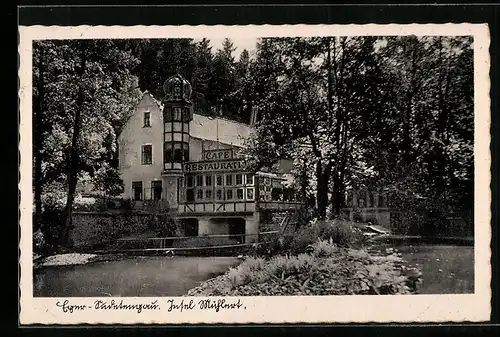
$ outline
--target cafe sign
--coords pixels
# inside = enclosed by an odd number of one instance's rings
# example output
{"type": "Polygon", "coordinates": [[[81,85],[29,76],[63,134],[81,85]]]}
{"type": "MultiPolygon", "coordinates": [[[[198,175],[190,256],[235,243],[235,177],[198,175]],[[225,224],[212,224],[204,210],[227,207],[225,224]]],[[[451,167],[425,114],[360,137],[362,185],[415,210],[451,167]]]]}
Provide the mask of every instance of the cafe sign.
{"type": "Polygon", "coordinates": [[[243,160],[228,160],[230,161],[208,162],[192,162],[184,164],[184,172],[192,172],[215,171],[245,171],[245,165],[243,160]]]}
{"type": "Polygon", "coordinates": [[[203,161],[212,161],[227,160],[234,159],[233,149],[217,149],[213,150],[204,150],[203,153],[203,161]]]}

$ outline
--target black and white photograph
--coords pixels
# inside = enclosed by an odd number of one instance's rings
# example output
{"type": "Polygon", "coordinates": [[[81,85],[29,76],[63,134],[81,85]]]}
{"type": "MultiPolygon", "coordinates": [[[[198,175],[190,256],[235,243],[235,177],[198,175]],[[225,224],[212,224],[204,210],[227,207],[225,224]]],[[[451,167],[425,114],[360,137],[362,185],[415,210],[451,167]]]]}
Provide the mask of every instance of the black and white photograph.
{"type": "MultiPolygon", "coordinates": [[[[456,27],[442,32],[419,30],[419,34],[359,32],[302,34],[299,28],[282,37],[254,27],[251,35],[220,30],[215,35],[199,29],[190,37],[162,34],[85,37],[73,32],[58,38],[53,34],[29,41],[27,101],[29,127],[23,142],[30,154],[23,183],[27,186],[21,236],[23,261],[32,270],[22,278],[31,300],[55,300],[43,306],[58,315],[69,312],[98,318],[107,309],[137,308],[136,300],[143,307],[142,317],[153,320],[145,310],[155,309],[187,315],[194,307],[232,314],[239,310],[266,311],[264,299],[270,303],[291,297],[297,304],[311,297],[328,306],[328,301],[387,301],[393,307],[398,299],[426,301],[434,296],[489,294],[489,217],[489,175],[489,153],[488,140],[478,150],[477,135],[489,136],[489,105],[478,108],[478,78],[488,80],[488,65],[478,67],[477,35],[456,27]],[[487,282],[478,285],[478,262],[487,282]],[[249,303],[256,296],[259,304],[249,303]]],[[[440,305],[453,302],[443,297],[440,305]]]]}

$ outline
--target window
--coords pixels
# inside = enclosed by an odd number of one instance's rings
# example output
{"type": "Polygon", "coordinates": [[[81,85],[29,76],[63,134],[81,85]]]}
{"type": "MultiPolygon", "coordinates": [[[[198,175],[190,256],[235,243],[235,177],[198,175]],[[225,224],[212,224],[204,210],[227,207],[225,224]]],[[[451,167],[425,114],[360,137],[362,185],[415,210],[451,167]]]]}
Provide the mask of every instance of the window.
{"type": "Polygon", "coordinates": [[[196,195],[196,196],[198,200],[202,200],[203,198],[203,191],[202,189],[198,189],[196,195]]]}
{"type": "Polygon", "coordinates": [[[187,122],[188,120],[189,122],[190,114],[190,109],[188,108],[184,108],[183,111],[183,121],[187,122]]]}
{"type": "Polygon", "coordinates": [[[238,189],[237,190],[237,199],[241,200],[244,199],[244,192],[242,188],[238,189]]]}
{"type": "Polygon", "coordinates": [[[222,198],[222,191],[223,190],[220,189],[216,190],[216,198],[217,200],[221,200],[222,198]]]}
{"type": "Polygon", "coordinates": [[[142,181],[135,181],[137,182],[132,182],[133,198],[135,200],[142,200],[142,181]]]}
{"type": "Polygon", "coordinates": [[[212,191],[211,189],[207,189],[206,191],[205,189],[205,198],[208,199],[212,199],[212,191]]]}
{"type": "Polygon", "coordinates": [[[205,175],[205,186],[212,186],[212,177],[211,175],[207,175],[206,177],[205,175]]]}
{"type": "Polygon", "coordinates": [[[162,181],[152,181],[151,183],[152,193],[153,191],[153,196],[152,196],[154,200],[159,200],[161,199],[162,189],[162,181]]]}
{"type": "Polygon", "coordinates": [[[242,185],[243,183],[242,174],[236,174],[235,179],[236,181],[236,185],[242,185]]]}
{"type": "Polygon", "coordinates": [[[247,188],[247,200],[253,200],[254,198],[254,189],[252,188],[247,188]]]}
{"type": "Polygon", "coordinates": [[[181,108],[179,107],[175,107],[174,109],[174,113],[173,120],[178,121],[182,120],[181,119],[181,108]]]}
{"type": "Polygon", "coordinates": [[[142,148],[142,165],[151,165],[152,163],[152,145],[143,145],[142,148]]]}
{"type": "Polygon", "coordinates": [[[229,190],[226,190],[226,198],[227,200],[231,200],[233,197],[233,192],[230,188],[229,190]]]}
{"type": "Polygon", "coordinates": [[[151,123],[149,122],[151,122],[150,118],[151,116],[149,111],[145,111],[147,112],[144,112],[144,125],[142,126],[147,127],[151,127],[151,123]]]}
{"type": "Polygon", "coordinates": [[[233,182],[232,176],[233,175],[230,174],[226,175],[226,185],[228,186],[232,186],[233,182]]]}
{"type": "Polygon", "coordinates": [[[168,106],[165,110],[164,116],[164,120],[165,122],[172,121],[172,109],[169,107],[168,106]]]}
{"type": "Polygon", "coordinates": [[[174,153],[173,158],[174,162],[182,162],[182,144],[180,143],[174,143],[174,153]]]}
{"type": "Polygon", "coordinates": [[[199,175],[197,176],[196,177],[196,186],[203,186],[203,176],[199,175]]]}
{"type": "Polygon", "coordinates": [[[216,185],[218,186],[222,186],[223,182],[222,184],[222,177],[221,175],[217,175],[216,178],[216,185]]]}
{"type": "Polygon", "coordinates": [[[283,193],[282,189],[280,188],[272,188],[271,195],[271,199],[275,201],[282,201],[283,193]]]}
{"type": "Polygon", "coordinates": [[[175,162],[183,162],[189,160],[189,147],[187,143],[175,142],[174,143],[170,142],[165,142],[164,147],[165,151],[164,158],[164,163],[175,162]]]}
{"type": "Polygon", "coordinates": [[[164,157],[164,161],[165,163],[169,163],[172,162],[173,156],[173,154],[172,143],[165,143],[164,149],[165,149],[164,157]]]}
{"type": "Polygon", "coordinates": [[[193,176],[189,175],[188,177],[187,175],[187,187],[193,187],[194,183],[194,179],[193,176]]]}
{"type": "Polygon", "coordinates": [[[253,175],[251,174],[247,174],[246,177],[246,184],[249,185],[253,185],[254,181],[253,183],[253,175]]]}
{"type": "Polygon", "coordinates": [[[173,125],[173,131],[176,132],[182,132],[182,123],[178,122],[174,122],[173,125]]]}
{"type": "Polygon", "coordinates": [[[186,200],[189,202],[193,202],[194,200],[194,190],[192,189],[187,189],[186,192],[186,200]]]}

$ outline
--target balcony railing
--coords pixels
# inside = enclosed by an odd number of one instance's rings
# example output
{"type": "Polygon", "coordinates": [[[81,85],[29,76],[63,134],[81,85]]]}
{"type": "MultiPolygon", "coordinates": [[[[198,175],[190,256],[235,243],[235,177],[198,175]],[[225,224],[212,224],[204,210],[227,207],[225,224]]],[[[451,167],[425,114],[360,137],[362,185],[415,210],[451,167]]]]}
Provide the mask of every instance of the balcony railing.
{"type": "Polygon", "coordinates": [[[259,201],[258,206],[260,210],[276,211],[295,210],[300,209],[303,205],[303,203],[294,201],[259,201]]]}

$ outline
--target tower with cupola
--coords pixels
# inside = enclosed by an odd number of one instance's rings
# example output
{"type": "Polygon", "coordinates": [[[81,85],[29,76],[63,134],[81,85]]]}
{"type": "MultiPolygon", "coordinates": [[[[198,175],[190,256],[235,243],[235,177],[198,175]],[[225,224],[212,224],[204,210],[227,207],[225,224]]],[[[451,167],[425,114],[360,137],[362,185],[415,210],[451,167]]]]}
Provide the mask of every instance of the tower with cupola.
{"type": "Polygon", "coordinates": [[[193,106],[191,100],[192,88],[189,82],[180,75],[175,75],[165,81],[163,87],[165,95],[163,102],[163,123],[164,127],[163,164],[163,177],[166,187],[166,198],[171,208],[177,208],[180,200],[185,200],[183,164],[189,160],[189,149],[190,123],[193,118],[193,106]]]}

